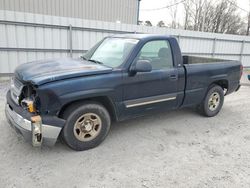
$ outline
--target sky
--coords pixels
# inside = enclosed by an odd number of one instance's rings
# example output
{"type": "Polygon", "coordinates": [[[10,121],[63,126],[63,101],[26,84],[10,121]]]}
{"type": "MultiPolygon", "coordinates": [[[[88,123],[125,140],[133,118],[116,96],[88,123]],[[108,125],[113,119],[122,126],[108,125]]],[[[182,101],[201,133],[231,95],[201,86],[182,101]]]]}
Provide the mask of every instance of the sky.
{"type": "MultiPolygon", "coordinates": [[[[161,9],[158,8],[164,7],[175,4],[175,3],[179,3],[178,5],[172,6],[173,10],[176,6],[177,8],[177,22],[183,24],[184,15],[184,11],[183,4],[178,2],[182,2],[185,0],[140,0],[140,5],[139,20],[142,21],[150,20],[153,25],[155,25],[161,20],[162,20],[166,23],[170,23],[171,18],[172,20],[171,13],[171,8],[167,8],[161,9]]],[[[243,19],[246,19],[247,15],[247,11],[249,11],[249,2],[250,0],[236,0],[237,5],[239,6],[238,11],[241,15],[243,19]]]]}

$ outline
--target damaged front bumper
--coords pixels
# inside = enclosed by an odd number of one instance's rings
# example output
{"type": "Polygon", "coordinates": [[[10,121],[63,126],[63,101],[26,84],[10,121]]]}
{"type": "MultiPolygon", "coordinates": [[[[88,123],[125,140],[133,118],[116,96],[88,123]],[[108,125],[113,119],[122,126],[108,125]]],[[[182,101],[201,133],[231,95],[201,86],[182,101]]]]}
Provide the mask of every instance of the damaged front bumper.
{"type": "Polygon", "coordinates": [[[10,125],[15,129],[17,133],[19,133],[23,136],[26,141],[32,143],[33,146],[39,146],[43,145],[52,146],[56,143],[58,137],[63,126],[65,121],[56,117],[49,117],[33,116],[29,113],[25,112],[22,108],[18,106],[8,97],[9,93],[7,95],[7,103],[5,109],[5,111],[6,117],[10,125]]]}

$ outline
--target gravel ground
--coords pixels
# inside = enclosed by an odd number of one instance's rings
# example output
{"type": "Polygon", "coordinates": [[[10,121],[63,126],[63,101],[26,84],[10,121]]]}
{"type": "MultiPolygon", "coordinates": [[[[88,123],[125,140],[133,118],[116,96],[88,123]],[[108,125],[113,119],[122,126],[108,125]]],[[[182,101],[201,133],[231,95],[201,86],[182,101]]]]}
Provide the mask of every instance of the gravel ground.
{"type": "Polygon", "coordinates": [[[83,152],[76,152],[59,142],[53,148],[34,148],[23,140],[7,123],[4,114],[5,94],[7,90],[7,82],[1,82],[0,87],[0,126],[1,130],[0,143],[0,187],[87,187],[141,187],[145,188],[162,187],[250,187],[250,181],[250,114],[250,86],[244,86],[237,92],[226,97],[223,109],[216,117],[210,118],[203,117],[189,109],[167,112],[156,115],[115,124],[106,140],[99,147],[83,152]]]}

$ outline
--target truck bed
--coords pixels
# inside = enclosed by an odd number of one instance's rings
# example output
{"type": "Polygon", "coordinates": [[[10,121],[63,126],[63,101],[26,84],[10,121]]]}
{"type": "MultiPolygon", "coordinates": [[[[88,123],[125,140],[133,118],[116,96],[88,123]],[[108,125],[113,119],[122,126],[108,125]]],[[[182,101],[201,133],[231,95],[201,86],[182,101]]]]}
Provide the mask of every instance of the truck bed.
{"type": "Polygon", "coordinates": [[[228,94],[236,90],[239,85],[241,64],[239,61],[210,58],[197,57],[193,56],[183,56],[183,63],[186,74],[185,94],[185,98],[183,106],[188,106],[191,104],[198,103],[202,101],[204,96],[208,89],[209,83],[216,83],[217,80],[220,80],[220,85],[224,85],[227,90],[227,94],[228,94]]]}
{"type": "Polygon", "coordinates": [[[191,56],[185,56],[187,55],[183,56],[183,64],[197,64],[212,63],[228,62],[233,62],[233,60],[229,60],[214,58],[203,57],[191,56]]]}

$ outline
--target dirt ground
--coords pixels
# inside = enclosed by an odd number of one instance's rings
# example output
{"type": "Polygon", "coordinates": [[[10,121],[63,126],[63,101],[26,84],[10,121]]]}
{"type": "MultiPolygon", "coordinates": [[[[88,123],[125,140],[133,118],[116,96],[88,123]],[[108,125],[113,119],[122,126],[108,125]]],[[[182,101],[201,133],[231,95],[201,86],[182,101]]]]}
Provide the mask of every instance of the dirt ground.
{"type": "Polygon", "coordinates": [[[23,140],[7,123],[4,115],[5,95],[7,88],[7,83],[3,81],[0,85],[0,128],[1,132],[0,141],[0,187],[25,187],[105,187],[109,188],[128,187],[150,188],[155,187],[222,187],[250,187],[250,86],[246,84],[237,92],[226,97],[223,109],[216,117],[210,118],[202,117],[190,109],[167,112],[144,118],[140,118],[116,124],[112,126],[110,134],[100,146],[91,150],[80,152],[76,152],[59,142],[53,148],[34,148],[23,140]]]}

